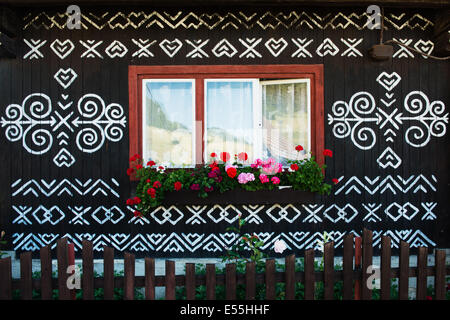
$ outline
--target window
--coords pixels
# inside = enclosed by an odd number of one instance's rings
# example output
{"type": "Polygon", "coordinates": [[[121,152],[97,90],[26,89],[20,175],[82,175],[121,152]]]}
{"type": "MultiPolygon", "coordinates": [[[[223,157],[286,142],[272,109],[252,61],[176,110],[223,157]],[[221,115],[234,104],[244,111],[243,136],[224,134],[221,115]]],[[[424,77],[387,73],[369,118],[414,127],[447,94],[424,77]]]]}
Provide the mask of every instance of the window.
{"type": "Polygon", "coordinates": [[[150,159],[174,167],[186,166],[190,167],[207,162],[211,152],[229,152],[232,156],[240,152],[247,152],[249,159],[273,157],[283,163],[298,156],[293,146],[300,144],[307,150],[311,150],[316,157],[319,163],[323,163],[322,151],[324,146],[323,91],[323,65],[266,65],[264,66],[129,66],[129,74],[130,114],[129,119],[130,141],[130,155],[141,153],[146,161],[150,159]]]}

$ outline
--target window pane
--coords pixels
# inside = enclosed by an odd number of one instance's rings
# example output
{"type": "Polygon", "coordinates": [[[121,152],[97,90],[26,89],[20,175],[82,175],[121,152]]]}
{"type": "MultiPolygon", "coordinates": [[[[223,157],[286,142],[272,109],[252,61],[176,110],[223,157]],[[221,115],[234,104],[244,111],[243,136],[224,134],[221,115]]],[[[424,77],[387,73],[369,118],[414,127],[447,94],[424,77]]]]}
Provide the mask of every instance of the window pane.
{"type": "Polygon", "coordinates": [[[254,155],[254,140],[253,91],[253,83],[250,79],[246,81],[206,81],[206,125],[207,129],[206,148],[206,160],[211,152],[228,152],[231,156],[233,161],[234,155],[244,151],[249,155],[249,160],[252,160],[254,155]]]}
{"type": "Polygon", "coordinates": [[[143,145],[144,161],[151,159],[158,163],[162,163],[169,166],[175,166],[190,165],[194,164],[193,143],[193,91],[194,85],[192,81],[144,81],[144,103],[143,114],[144,124],[143,136],[144,138],[143,145]]]}
{"type": "Polygon", "coordinates": [[[308,89],[308,82],[292,82],[280,81],[279,83],[273,82],[262,83],[262,110],[263,134],[263,153],[264,157],[273,157],[284,165],[287,165],[287,159],[297,159],[297,152],[294,147],[299,144],[303,146],[306,151],[310,151],[309,131],[310,133],[308,112],[309,108],[308,89]]]}

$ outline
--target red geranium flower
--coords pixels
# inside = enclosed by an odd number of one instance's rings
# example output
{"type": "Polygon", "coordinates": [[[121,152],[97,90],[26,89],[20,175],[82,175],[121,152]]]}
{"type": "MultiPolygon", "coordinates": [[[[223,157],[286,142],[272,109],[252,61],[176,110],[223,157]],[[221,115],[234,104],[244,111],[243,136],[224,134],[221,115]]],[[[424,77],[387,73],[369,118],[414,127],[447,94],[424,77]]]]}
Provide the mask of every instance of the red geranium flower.
{"type": "Polygon", "coordinates": [[[135,212],[134,210],[134,216],[137,217],[141,217],[142,213],[141,212],[136,210],[135,212]]]}
{"type": "Polygon", "coordinates": [[[147,178],[146,183],[151,183],[151,181],[152,180],[148,179],[147,178]]]}
{"type": "Polygon", "coordinates": [[[129,161],[132,162],[136,160],[135,156],[131,156],[133,157],[130,157],[129,161]]]}
{"type": "Polygon", "coordinates": [[[143,168],[144,167],[140,164],[139,164],[137,165],[136,166],[137,171],[138,170],[143,168]]]}
{"type": "Polygon", "coordinates": [[[126,204],[129,205],[134,205],[134,200],[132,199],[127,199],[126,204]]]}
{"type": "Polygon", "coordinates": [[[234,178],[236,176],[237,172],[236,168],[232,167],[228,168],[226,172],[227,174],[230,178],[234,178]]]}
{"type": "Polygon", "coordinates": [[[134,173],[135,170],[132,168],[128,168],[127,171],[127,175],[130,176],[134,173]]]}
{"type": "Polygon", "coordinates": [[[331,150],[327,149],[326,148],[323,152],[323,155],[326,156],[331,157],[333,156],[333,152],[331,150]]]}
{"type": "Polygon", "coordinates": [[[336,184],[340,181],[338,179],[334,178],[333,177],[332,181],[335,185],[336,184]]]}
{"type": "Polygon", "coordinates": [[[178,191],[182,188],[182,186],[181,182],[178,181],[174,183],[174,188],[177,192],[178,191]]]}
{"type": "Polygon", "coordinates": [[[150,188],[147,190],[147,194],[152,195],[152,194],[156,194],[156,190],[154,188],[150,188]]]}
{"type": "Polygon", "coordinates": [[[217,167],[217,162],[213,161],[215,162],[213,162],[210,164],[209,165],[210,168],[213,169],[216,167],[217,167]]]}
{"type": "Polygon", "coordinates": [[[248,240],[248,238],[244,236],[243,235],[242,239],[247,242],[248,240]]]}
{"type": "Polygon", "coordinates": [[[150,166],[151,167],[155,165],[156,163],[153,161],[151,160],[147,162],[147,166],[150,166]]]}
{"type": "Polygon", "coordinates": [[[299,152],[305,149],[300,145],[297,145],[295,148],[295,150],[299,152]]]}
{"type": "Polygon", "coordinates": [[[161,183],[159,181],[155,181],[153,184],[153,187],[156,188],[160,188],[161,187],[161,183]]]}
{"type": "Polygon", "coordinates": [[[244,152],[242,152],[238,154],[238,156],[239,160],[244,161],[246,161],[248,158],[248,154],[244,152]]]}
{"type": "Polygon", "coordinates": [[[136,197],[133,198],[133,200],[134,204],[138,204],[142,202],[141,198],[140,198],[136,196],[136,197]]]}
{"type": "Polygon", "coordinates": [[[212,153],[209,155],[213,158],[217,157],[217,154],[213,152],[214,153],[212,153]]]}
{"type": "Polygon", "coordinates": [[[227,162],[230,158],[230,154],[227,152],[222,152],[220,155],[220,157],[223,162],[227,162]]]}
{"type": "Polygon", "coordinates": [[[298,165],[294,163],[295,164],[291,164],[291,167],[290,165],[291,170],[296,171],[300,168],[299,167],[298,165]]]}
{"type": "Polygon", "coordinates": [[[433,300],[431,296],[426,296],[426,299],[429,300],[433,300]]]}

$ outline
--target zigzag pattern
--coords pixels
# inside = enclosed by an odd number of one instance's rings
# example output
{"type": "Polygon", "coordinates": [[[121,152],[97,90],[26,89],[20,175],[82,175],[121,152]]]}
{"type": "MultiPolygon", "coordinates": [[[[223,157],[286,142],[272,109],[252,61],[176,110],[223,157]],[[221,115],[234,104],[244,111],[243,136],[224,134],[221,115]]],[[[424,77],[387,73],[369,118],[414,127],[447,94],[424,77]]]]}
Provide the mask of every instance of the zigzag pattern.
{"type": "MultiPolygon", "coordinates": [[[[106,12],[100,15],[96,15],[91,12],[81,14],[81,25],[83,29],[93,28],[99,30],[109,29],[113,30],[118,29],[123,30],[128,28],[135,29],[143,28],[147,29],[153,27],[163,29],[194,29],[205,28],[209,30],[217,29],[224,30],[228,28],[238,30],[242,29],[247,30],[259,28],[263,30],[290,29],[345,29],[352,27],[358,30],[365,29],[371,20],[369,15],[365,12],[345,14],[341,12],[320,14],[313,12],[298,11],[280,12],[272,12],[268,11],[260,13],[228,12],[223,14],[217,13],[203,13],[185,12],[179,11],[173,14],[164,11],[138,12],[106,12]]],[[[432,21],[418,13],[412,15],[387,13],[385,17],[385,28],[400,30],[406,29],[413,30],[417,29],[426,30],[434,25],[432,21]]],[[[24,18],[24,30],[30,28],[39,29],[43,28],[47,30],[55,28],[65,30],[68,17],[66,13],[58,13],[50,14],[44,11],[39,13],[28,13],[24,18]]]]}
{"type": "Polygon", "coordinates": [[[428,178],[421,174],[419,175],[412,175],[405,179],[398,175],[396,176],[388,175],[383,179],[379,176],[372,178],[365,176],[360,180],[358,177],[354,176],[349,179],[344,183],[344,176],[339,178],[340,183],[340,187],[336,189],[335,194],[336,195],[343,193],[346,195],[352,192],[360,194],[364,191],[372,195],[376,193],[382,194],[389,191],[393,194],[397,194],[397,192],[404,193],[413,192],[414,194],[420,191],[425,193],[432,192],[436,192],[436,187],[437,179],[433,174],[428,178]]]}
{"type": "Polygon", "coordinates": [[[88,195],[95,196],[98,194],[102,194],[105,196],[114,196],[118,198],[120,197],[118,191],[119,183],[112,177],[110,185],[101,179],[88,179],[87,181],[83,182],[78,179],[74,179],[74,182],[69,181],[69,179],[64,179],[59,182],[56,178],[48,182],[45,179],[37,180],[32,179],[27,181],[22,181],[22,179],[18,179],[11,185],[12,191],[12,197],[19,196],[26,196],[32,193],[35,197],[44,196],[49,197],[53,195],[60,196],[66,194],[72,196],[76,194],[83,196],[88,195]]]}
{"type": "MultiPolygon", "coordinates": [[[[166,233],[139,234],[133,235],[124,233],[108,234],[100,234],[78,233],[73,234],[35,233],[13,233],[13,240],[14,250],[29,251],[38,251],[42,247],[47,245],[54,249],[59,238],[66,237],[70,243],[74,243],[75,252],[82,249],[82,240],[85,239],[92,242],[94,251],[101,252],[104,246],[110,246],[120,251],[143,252],[170,253],[176,252],[197,253],[202,251],[207,253],[224,252],[236,242],[237,236],[233,233],[206,234],[200,233],[166,233]]],[[[272,251],[276,240],[283,240],[286,244],[288,249],[293,250],[314,249],[319,251],[323,240],[323,232],[288,232],[284,233],[266,232],[255,233],[264,243],[263,250],[272,251]]],[[[420,230],[406,229],[408,230],[385,230],[373,231],[373,247],[381,247],[381,235],[391,236],[391,246],[397,248],[402,240],[408,242],[411,247],[427,246],[435,246],[436,244],[420,230]]],[[[343,247],[343,237],[350,232],[359,237],[356,231],[327,231],[330,240],[335,242],[335,248],[343,247]]]]}

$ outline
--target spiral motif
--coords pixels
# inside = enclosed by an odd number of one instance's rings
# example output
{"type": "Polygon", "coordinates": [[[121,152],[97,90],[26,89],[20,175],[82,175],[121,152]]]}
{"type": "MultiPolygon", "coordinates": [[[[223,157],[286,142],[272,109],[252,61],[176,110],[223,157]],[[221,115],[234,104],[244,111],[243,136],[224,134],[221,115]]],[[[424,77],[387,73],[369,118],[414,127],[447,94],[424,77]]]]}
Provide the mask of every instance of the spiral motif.
{"type": "Polygon", "coordinates": [[[114,103],[107,105],[105,115],[108,120],[121,120],[121,119],[124,115],[124,113],[123,108],[118,104],[114,103]]]}
{"type": "Polygon", "coordinates": [[[23,111],[24,115],[28,116],[32,119],[36,121],[40,121],[44,119],[49,116],[52,110],[50,98],[46,95],[41,93],[37,93],[35,94],[31,94],[25,98],[22,104],[23,111]]]}
{"type": "Polygon", "coordinates": [[[14,142],[19,140],[23,137],[22,136],[23,131],[22,126],[15,124],[9,124],[5,131],[5,135],[9,141],[14,142]]]}
{"type": "Polygon", "coordinates": [[[432,121],[429,128],[430,128],[430,134],[435,137],[441,137],[445,135],[446,131],[446,125],[444,121],[441,120],[443,119],[437,119],[433,121],[432,121]]]}
{"type": "Polygon", "coordinates": [[[341,138],[347,137],[350,133],[351,132],[351,128],[348,122],[346,121],[342,121],[344,122],[338,122],[334,125],[333,129],[333,133],[336,137],[341,138]]]}
{"type": "Polygon", "coordinates": [[[376,136],[374,130],[368,127],[359,127],[362,122],[358,122],[353,128],[351,134],[352,141],[354,142],[356,146],[363,150],[368,150],[372,148],[375,144],[376,142],[376,136]]]}
{"type": "Polygon", "coordinates": [[[420,122],[412,126],[406,130],[405,135],[405,139],[407,143],[414,147],[422,147],[426,145],[429,141],[430,139],[430,131],[428,127],[425,123],[421,122],[420,122]]]}
{"type": "Polygon", "coordinates": [[[429,101],[426,95],[419,91],[412,91],[405,97],[404,102],[404,106],[406,110],[412,114],[426,114],[428,110],[429,106],[429,101]]]}
{"type": "Polygon", "coordinates": [[[18,121],[22,120],[23,116],[23,111],[20,105],[15,104],[11,104],[6,108],[5,112],[8,119],[8,121],[15,122],[13,121],[18,121]]]}
{"type": "Polygon", "coordinates": [[[332,108],[332,112],[335,117],[347,117],[347,116],[350,111],[350,109],[347,103],[343,101],[337,101],[333,104],[332,108]]]}
{"type": "Polygon", "coordinates": [[[358,92],[352,96],[350,101],[349,104],[352,111],[356,116],[371,114],[375,109],[376,106],[375,101],[373,97],[370,93],[366,92],[358,92]]]}
{"type": "Polygon", "coordinates": [[[80,98],[78,102],[78,110],[81,115],[85,118],[92,119],[98,119],[104,116],[105,108],[105,104],[102,98],[95,94],[86,94],[80,98]]]}
{"type": "Polygon", "coordinates": [[[35,126],[29,126],[23,134],[23,145],[26,150],[32,154],[39,155],[46,153],[51,147],[53,142],[53,138],[51,134],[48,130],[39,128],[35,126]],[[32,143],[32,147],[28,144],[30,139],[32,143]]]}
{"type": "Polygon", "coordinates": [[[119,127],[115,126],[113,122],[112,124],[107,125],[104,132],[107,139],[114,142],[117,142],[121,140],[123,136],[123,130],[119,127]]]}
{"type": "Polygon", "coordinates": [[[92,153],[100,149],[104,142],[105,138],[103,134],[102,129],[99,125],[96,124],[92,127],[85,128],[79,131],[76,138],[76,142],[79,149],[84,152],[92,153]]]}

